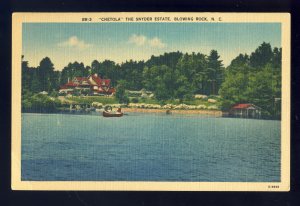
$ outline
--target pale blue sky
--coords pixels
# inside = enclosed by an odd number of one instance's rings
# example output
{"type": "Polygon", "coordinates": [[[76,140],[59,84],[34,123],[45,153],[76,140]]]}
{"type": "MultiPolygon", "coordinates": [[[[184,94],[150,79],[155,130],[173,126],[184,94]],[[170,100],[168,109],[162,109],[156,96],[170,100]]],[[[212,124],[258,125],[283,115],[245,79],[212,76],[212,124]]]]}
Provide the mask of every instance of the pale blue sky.
{"type": "Polygon", "coordinates": [[[60,70],[70,62],[79,61],[89,66],[94,59],[101,61],[108,59],[120,63],[130,59],[137,60],[145,60],[149,59],[151,55],[159,55],[165,52],[177,51],[186,52],[200,52],[208,55],[211,49],[215,49],[218,51],[224,64],[228,65],[232,59],[241,53],[251,53],[263,42],[271,43],[272,47],[281,47],[281,23],[23,23],[23,53],[30,66],[37,66],[42,58],[48,56],[51,60],[57,70],[60,70]]]}

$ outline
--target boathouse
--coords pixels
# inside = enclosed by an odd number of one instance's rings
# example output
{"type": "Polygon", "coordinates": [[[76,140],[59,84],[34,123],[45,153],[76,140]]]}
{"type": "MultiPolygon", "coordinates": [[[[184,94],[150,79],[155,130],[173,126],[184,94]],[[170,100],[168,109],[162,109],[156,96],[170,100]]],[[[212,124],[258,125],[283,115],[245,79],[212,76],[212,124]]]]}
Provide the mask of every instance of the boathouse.
{"type": "Polygon", "coordinates": [[[235,104],[229,111],[229,115],[234,117],[249,118],[261,118],[261,108],[253,104],[247,103],[245,104],[235,104]]]}

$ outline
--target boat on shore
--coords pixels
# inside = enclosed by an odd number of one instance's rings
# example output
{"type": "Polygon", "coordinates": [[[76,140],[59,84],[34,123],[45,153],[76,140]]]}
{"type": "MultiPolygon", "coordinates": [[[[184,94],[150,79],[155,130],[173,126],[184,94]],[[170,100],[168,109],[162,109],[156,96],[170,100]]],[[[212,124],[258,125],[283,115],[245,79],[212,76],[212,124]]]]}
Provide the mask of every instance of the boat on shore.
{"type": "Polygon", "coordinates": [[[115,112],[113,112],[111,107],[106,107],[108,108],[105,108],[102,114],[103,114],[103,117],[122,117],[123,115],[122,111],[121,113],[121,108],[120,108],[115,112]]]}
{"type": "Polygon", "coordinates": [[[117,113],[114,113],[103,111],[103,117],[122,117],[123,115],[122,111],[121,113],[115,112],[117,113]]]}

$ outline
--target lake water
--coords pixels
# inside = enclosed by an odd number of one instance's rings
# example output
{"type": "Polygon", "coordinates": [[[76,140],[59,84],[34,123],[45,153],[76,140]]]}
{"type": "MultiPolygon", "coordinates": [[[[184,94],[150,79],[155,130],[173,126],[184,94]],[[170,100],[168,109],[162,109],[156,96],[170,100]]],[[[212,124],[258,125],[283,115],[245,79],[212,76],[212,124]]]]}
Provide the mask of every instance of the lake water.
{"type": "Polygon", "coordinates": [[[218,118],[194,115],[137,114],[139,113],[132,113],[121,118],[105,118],[99,115],[38,114],[22,114],[22,180],[41,181],[141,181],[177,181],[234,182],[280,182],[280,121],[226,118],[218,118]]]}

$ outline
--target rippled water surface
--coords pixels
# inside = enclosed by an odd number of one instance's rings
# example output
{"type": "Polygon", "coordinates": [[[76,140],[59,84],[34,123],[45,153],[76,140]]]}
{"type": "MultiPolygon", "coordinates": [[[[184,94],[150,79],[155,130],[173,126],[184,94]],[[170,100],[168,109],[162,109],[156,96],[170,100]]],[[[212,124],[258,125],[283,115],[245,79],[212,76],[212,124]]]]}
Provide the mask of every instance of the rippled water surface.
{"type": "Polygon", "coordinates": [[[22,114],[22,180],[60,181],[65,180],[86,181],[170,181],[246,182],[272,182],[280,181],[280,121],[221,118],[217,118],[195,115],[179,115],[145,114],[132,113],[121,118],[104,118],[98,115],[39,114],[22,114]]]}

